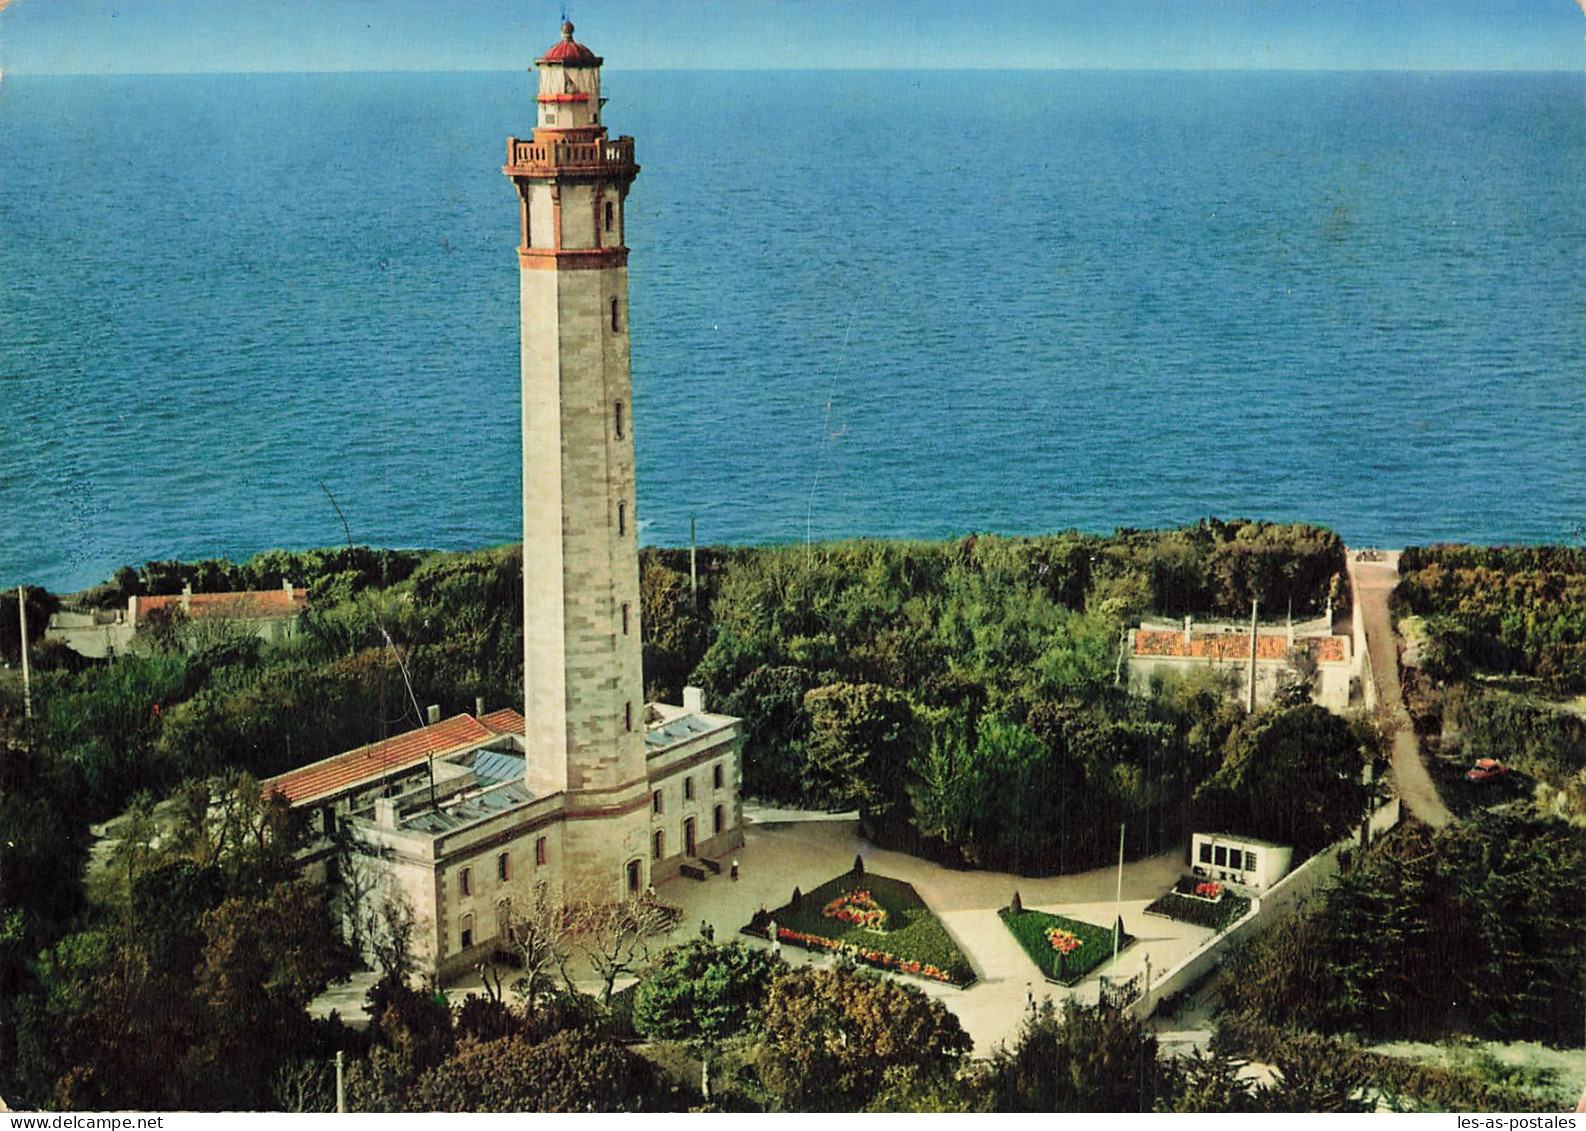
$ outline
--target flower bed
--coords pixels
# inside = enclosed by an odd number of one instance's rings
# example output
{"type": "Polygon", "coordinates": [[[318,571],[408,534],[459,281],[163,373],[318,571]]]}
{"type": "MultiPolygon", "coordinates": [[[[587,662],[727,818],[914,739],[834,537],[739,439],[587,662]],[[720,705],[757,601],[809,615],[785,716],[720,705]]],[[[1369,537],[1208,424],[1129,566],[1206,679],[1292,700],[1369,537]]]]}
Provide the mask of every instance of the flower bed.
{"type": "Polygon", "coordinates": [[[868,965],[963,987],[975,980],[970,963],[910,884],[884,876],[852,873],[839,876],[802,895],[797,909],[791,902],[766,913],[758,913],[742,932],[765,938],[771,921],[777,923],[780,942],[842,953],[868,965]],[[879,922],[883,927],[866,926],[866,922],[879,922]],[[881,911],[879,920],[872,912],[881,911]]]}
{"type": "Polygon", "coordinates": [[[826,904],[822,911],[824,917],[855,925],[879,934],[888,929],[888,912],[873,899],[869,890],[856,890],[844,893],[826,904]]]}
{"type": "Polygon", "coordinates": [[[1219,902],[1227,892],[1226,886],[1221,882],[1205,880],[1194,877],[1182,877],[1175,882],[1174,893],[1188,898],[1199,899],[1213,903],[1219,902]]]}
{"type": "Polygon", "coordinates": [[[1153,914],[1221,931],[1244,916],[1249,910],[1250,900],[1221,885],[1186,876],[1178,881],[1174,888],[1145,908],[1146,914],[1153,914]],[[1216,899],[1197,893],[1196,888],[1209,886],[1221,889],[1216,899]]]}
{"type": "MultiPolygon", "coordinates": [[[[1076,984],[1113,955],[1114,939],[1112,930],[1049,913],[1027,909],[1002,908],[998,913],[1016,939],[1048,980],[1067,986],[1076,984]]],[[[1133,937],[1125,934],[1121,941],[1120,949],[1133,941],[1133,937]]]]}

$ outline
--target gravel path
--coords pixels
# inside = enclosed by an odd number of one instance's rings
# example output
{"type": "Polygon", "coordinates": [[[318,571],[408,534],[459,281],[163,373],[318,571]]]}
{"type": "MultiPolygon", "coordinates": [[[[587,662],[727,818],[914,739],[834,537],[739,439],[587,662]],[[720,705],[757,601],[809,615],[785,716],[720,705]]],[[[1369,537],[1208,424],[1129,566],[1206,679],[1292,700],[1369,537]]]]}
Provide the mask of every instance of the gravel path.
{"type": "Polygon", "coordinates": [[[1455,819],[1439,795],[1427,769],[1403,701],[1398,672],[1397,644],[1389,610],[1389,598],[1399,579],[1397,553],[1383,555],[1386,561],[1361,561],[1351,554],[1350,570],[1355,598],[1361,605],[1370,667],[1377,687],[1379,707],[1392,729],[1392,769],[1402,801],[1409,813],[1434,828],[1444,827],[1455,819]]]}

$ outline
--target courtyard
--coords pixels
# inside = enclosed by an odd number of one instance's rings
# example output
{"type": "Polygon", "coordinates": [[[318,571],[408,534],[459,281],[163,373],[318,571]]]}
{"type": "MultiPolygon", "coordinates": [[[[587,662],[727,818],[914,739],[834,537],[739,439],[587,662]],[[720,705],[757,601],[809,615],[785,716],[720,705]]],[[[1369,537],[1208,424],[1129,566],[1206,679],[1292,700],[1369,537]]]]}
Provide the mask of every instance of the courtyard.
{"type": "MultiPolygon", "coordinates": [[[[856,854],[862,855],[866,871],[911,883],[969,958],[977,978],[966,990],[907,976],[903,980],[949,1006],[974,1040],[976,1054],[987,1055],[998,1043],[1013,1042],[1032,1002],[1076,996],[1086,1004],[1097,1001],[1099,981],[1094,973],[1070,989],[1047,982],[997,914],[1017,889],[1024,905],[1106,927],[1114,923],[1118,878],[1116,867],[1057,877],[1031,878],[996,872],[956,870],[904,854],[878,849],[859,836],[857,817],[745,807],[745,845],[736,855],[740,879],[733,883],[728,869],[704,882],[680,877],[660,886],[660,900],[682,910],[679,935],[692,935],[708,922],[719,941],[731,940],[758,909],[784,905],[796,885],[807,891],[851,868],[856,854]]],[[[1142,972],[1148,956],[1154,978],[1180,961],[1212,935],[1209,929],[1145,914],[1143,910],[1185,872],[1182,853],[1174,852],[1124,864],[1121,908],[1126,930],[1136,941],[1096,973],[1122,979],[1142,972]]],[[[782,959],[795,964],[832,962],[828,954],[783,946],[782,959]]]]}

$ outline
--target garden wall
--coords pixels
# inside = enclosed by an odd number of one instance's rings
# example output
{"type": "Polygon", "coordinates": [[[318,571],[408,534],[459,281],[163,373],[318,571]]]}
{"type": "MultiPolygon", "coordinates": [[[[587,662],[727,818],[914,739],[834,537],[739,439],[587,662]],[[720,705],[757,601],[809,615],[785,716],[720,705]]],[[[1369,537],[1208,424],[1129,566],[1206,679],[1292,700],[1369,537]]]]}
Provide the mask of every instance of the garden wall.
{"type": "Polygon", "coordinates": [[[1353,661],[1356,676],[1360,679],[1365,711],[1374,711],[1378,702],[1378,693],[1367,647],[1362,603],[1358,595],[1355,567],[1357,559],[1353,551],[1348,557],[1347,569],[1351,590],[1353,645],[1353,661]]]}
{"type": "MultiPolygon", "coordinates": [[[[1270,888],[1265,894],[1254,898],[1249,912],[1221,933],[1214,936],[1178,964],[1150,982],[1143,995],[1126,1008],[1125,1013],[1139,1021],[1149,1017],[1163,998],[1188,988],[1220,964],[1225,952],[1260,934],[1287,915],[1339,873],[1342,854],[1359,848],[1358,834],[1351,834],[1309,859],[1270,888]]],[[[1395,795],[1373,812],[1369,823],[1371,840],[1375,840],[1398,823],[1401,809],[1400,799],[1395,795]]]]}

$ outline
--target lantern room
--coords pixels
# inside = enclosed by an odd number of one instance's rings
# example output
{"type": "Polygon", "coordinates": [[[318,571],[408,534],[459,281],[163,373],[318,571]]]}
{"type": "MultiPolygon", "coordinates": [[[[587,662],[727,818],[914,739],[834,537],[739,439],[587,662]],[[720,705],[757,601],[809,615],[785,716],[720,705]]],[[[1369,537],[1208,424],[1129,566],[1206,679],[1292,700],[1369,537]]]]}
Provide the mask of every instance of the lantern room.
{"type": "Polygon", "coordinates": [[[601,103],[598,71],[603,61],[588,48],[573,39],[574,26],[570,21],[562,24],[562,39],[535,62],[539,73],[537,130],[566,131],[599,128],[601,103]]]}

